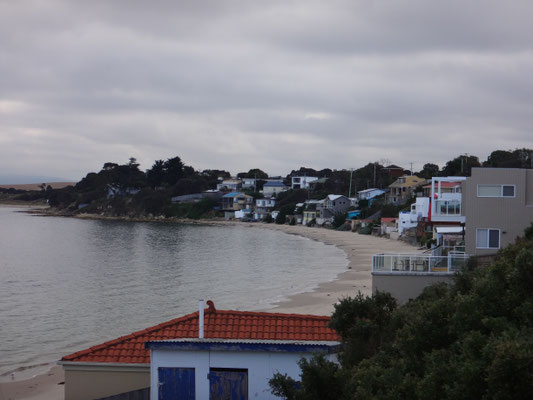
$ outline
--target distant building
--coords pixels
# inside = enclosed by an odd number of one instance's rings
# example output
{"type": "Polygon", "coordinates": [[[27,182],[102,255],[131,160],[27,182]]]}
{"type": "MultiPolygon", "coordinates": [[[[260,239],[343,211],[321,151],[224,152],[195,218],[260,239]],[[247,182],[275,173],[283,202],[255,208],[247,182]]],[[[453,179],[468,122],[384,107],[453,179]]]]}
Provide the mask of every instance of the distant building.
{"type": "Polygon", "coordinates": [[[273,208],[275,207],[276,201],[274,198],[264,198],[262,199],[256,199],[255,209],[254,214],[254,219],[258,220],[262,220],[263,219],[272,212],[273,208]]]}
{"type": "Polygon", "coordinates": [[[319,179],[318,177],[306,176],[293,176],[291,179],[291,189],[309,189],[311,183],[318,180],[319,179]]]}
{"type": "Polygon", "coordinates": [[[320,213],[319,220],[316,221],[321,225],[326,222],[332,222],[335,215],[341,213],[345,213],[351,205],[351,201],[348,197],[341,195],[336,195],[330,194],[317,207],[317,209],[320,213]]]}
{"type": "Polygon", "coordinates": [[[389,185],[389,192],[386,196],[386,203],[391,204],[397,205],[404,204],[412,200],[417,188],[425,184],[426,180],[417,176],[411,176],[407,175],[398,178],[395,182],[389,185]]]}
{"type": "Polygon", "coordinates": [[[265,197],[271,197],[277,195],[277,194],[282,192],[288,190],[288,188],[283,182],[275,181],[268,181],[270,182],[266,182],[263,186],[263,193],[265,197]]]}
{"type": "Polygon", "coordinates": [[[403,168],[396,165],[390,165],[381,169],[381,173],[393,178],[397,178],[402,176],[405,174],[405,170],[403,168]]]}
{"type": "Polygon", "coordinates": [[[236,191],[241,190],[242,186],[242,180],[238,179],[226,179],[221,182],[221,183],[217,184],[217,190],[224,191],[236,191]]]}
{"type": "Polygon", "coordinates": [[[256,179],[254,178],[242,178],[242,184],[241,188],[244,190],[248,189],[249,190],[255,191],[256,187],[256,179]]]}
{"type": "Polygon", "coordinates": [[[240,192],[230,192],[222,197],[222,211],[236,211],[246,209],[250,209],[253,204],[253,197],[240,192]]]}
{"type": "Polygon", "coordinates": [[[386,193],[386,190],[375,188],[372,188],[364,190],[358,191],[358,194],[359,200],[369,200],[386,193]]]}
{"type": "Polygon", "coordinates": [[[316,223],[316,219],[319,217],[320,213],[319,211],[315,210],[304,210],[302,216],[302,225],[307,225],[312,221],[314,220],[316,223]]]}
{"type": "Polygon", "coordinates": [[[221,199],[223,193],[217,190],[210,190],[199,193],[189,194],[186,195],[175,196],[170,199],[173,204],[180,203],[197,203],[203,199],[208,198],[215,200],[221,199]]]}

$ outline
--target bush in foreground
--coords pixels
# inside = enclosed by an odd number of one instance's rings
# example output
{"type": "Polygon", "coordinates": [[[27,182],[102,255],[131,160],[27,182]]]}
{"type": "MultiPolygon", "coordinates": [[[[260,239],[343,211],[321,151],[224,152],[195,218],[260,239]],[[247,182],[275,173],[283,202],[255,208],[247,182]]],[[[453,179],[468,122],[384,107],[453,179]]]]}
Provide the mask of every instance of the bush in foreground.
{"type": "Polygon", "coordinates": [[[288,377],[277,376],[270,382],[274,392],[288,399],[322,399],[327,388],[340,399],[533,399],[533,238],[529,227],[525,238],[501,251],[495,262],[488,267],[464,271],[457,276],[453,285],[439,284],[429,287],[416,299],[399,308],[390,294],[378,293],[371,297],[358,296],[341,300],[336,306],[330,324],[342,337],[342,350],[339,356],[340,365],[336,368],[326,360],[316,359],[302,363],[302,383],[295,388],[288,377]],[[307,380],[310,375],[321,378],[307,380]]]}

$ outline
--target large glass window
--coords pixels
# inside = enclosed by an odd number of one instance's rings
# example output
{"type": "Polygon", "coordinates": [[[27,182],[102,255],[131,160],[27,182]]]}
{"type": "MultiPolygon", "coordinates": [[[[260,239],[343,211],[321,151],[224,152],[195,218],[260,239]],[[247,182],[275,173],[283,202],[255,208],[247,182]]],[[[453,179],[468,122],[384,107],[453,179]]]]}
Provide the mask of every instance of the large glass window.
{"type": "Polygon", "coordinates": [[[478,197],[500,197],[501,195],[501,185],[478,185],[478,197]]]}
{"type": "Polygon", "coordinates": [[[496,249],[500,248],[500,231],[496,229],[476,229],[476,248],[483,248],[496,249]]]}

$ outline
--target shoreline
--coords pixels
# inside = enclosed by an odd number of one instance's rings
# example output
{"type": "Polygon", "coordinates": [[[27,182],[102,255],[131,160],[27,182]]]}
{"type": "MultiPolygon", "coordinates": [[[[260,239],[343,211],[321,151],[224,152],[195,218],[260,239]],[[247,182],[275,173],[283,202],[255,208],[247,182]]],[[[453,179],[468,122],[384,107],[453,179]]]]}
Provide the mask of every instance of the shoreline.
{"type": "MultiPolygon", "coordinates": [[[[311,227],[299,225],[295,226],[220,220],[158,219],[137,219],[109,217],[83,214],[71,217],[82,219],[111,220],[138,222],[169,222],[199,225],[224,226],[235,226],[273,230],[288,234],[296,235],[337,247],[345,253],[348,261],[347,269],[336,276],[333,280],[319,283],[315,288],[309,291],[289,296],[283,300],[272,304],[272,307],[257,311],[322,315],[331,315],[334,309],[334,304],[340,299],[350,296],[355,296],[359,291],[365,295],[370,295],[372,286],[371,269],[371,258],[373,254],[384,252],[414,252],[416,248],[404,242],[346,231],[337,231],[332,229],[311,227]]],[[[64,379],[63,369],[54,363],[47,366],[41,366],[47,371],[27,378],[31,369],[23,371],[18,375],[25,375],[20,381],[15,373],[15,380],[6,382],[0,382],[0,400],[43,399],[48,400],[63,399],[64,395],[62,383],[64,379]]],[[[45,216],[56,216],[52,213],[47,213],[41,208],[31,207],[24,211],[34,215],[45,216]]],[[[40,372],[44,370],[38,368],[33,372],[40,372]]],[[[17,204],[8,206],[21,207],[17,204]]]]}

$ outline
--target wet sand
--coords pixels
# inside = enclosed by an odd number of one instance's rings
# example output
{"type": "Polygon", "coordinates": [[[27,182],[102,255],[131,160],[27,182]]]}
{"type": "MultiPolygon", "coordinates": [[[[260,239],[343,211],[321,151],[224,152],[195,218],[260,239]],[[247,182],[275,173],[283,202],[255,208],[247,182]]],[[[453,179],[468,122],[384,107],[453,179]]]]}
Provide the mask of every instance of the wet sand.
{"type": "MultiPolygon", "coordinates": [[[[314,240],[320,241],[326,244],[334,245],[345,252],[349,262],[346,271],[338,275],[335,280],[319,284],[317,288],[309,292],[294,295],[265,311],[322,315],[330,315],[334,308],[334,304],[341,298],[356,295],[359,291],[365,295],[371,295],[371,265],[372,255],[377,253],[396,252],[410,253],[416,252],[416,248],[403,242],[345,231],[339,231],[321,228],[311,228],[299,225],[295,226],[270,224],[215,221],[206,223],[216,225],[235,225],[253,228],[269,229],[302,236],[314,240]]],[[[64,399],[63,387],[64,375],[61,366],[50,366],[54,367],[46,373],[27,379],[21,380],[15,373],[15,382],[0,383],[0,400],[38,399],[49,400],[64,399]]],[[[327,260],[324,260],[324,268],[327,268],[327,260]]]]}

